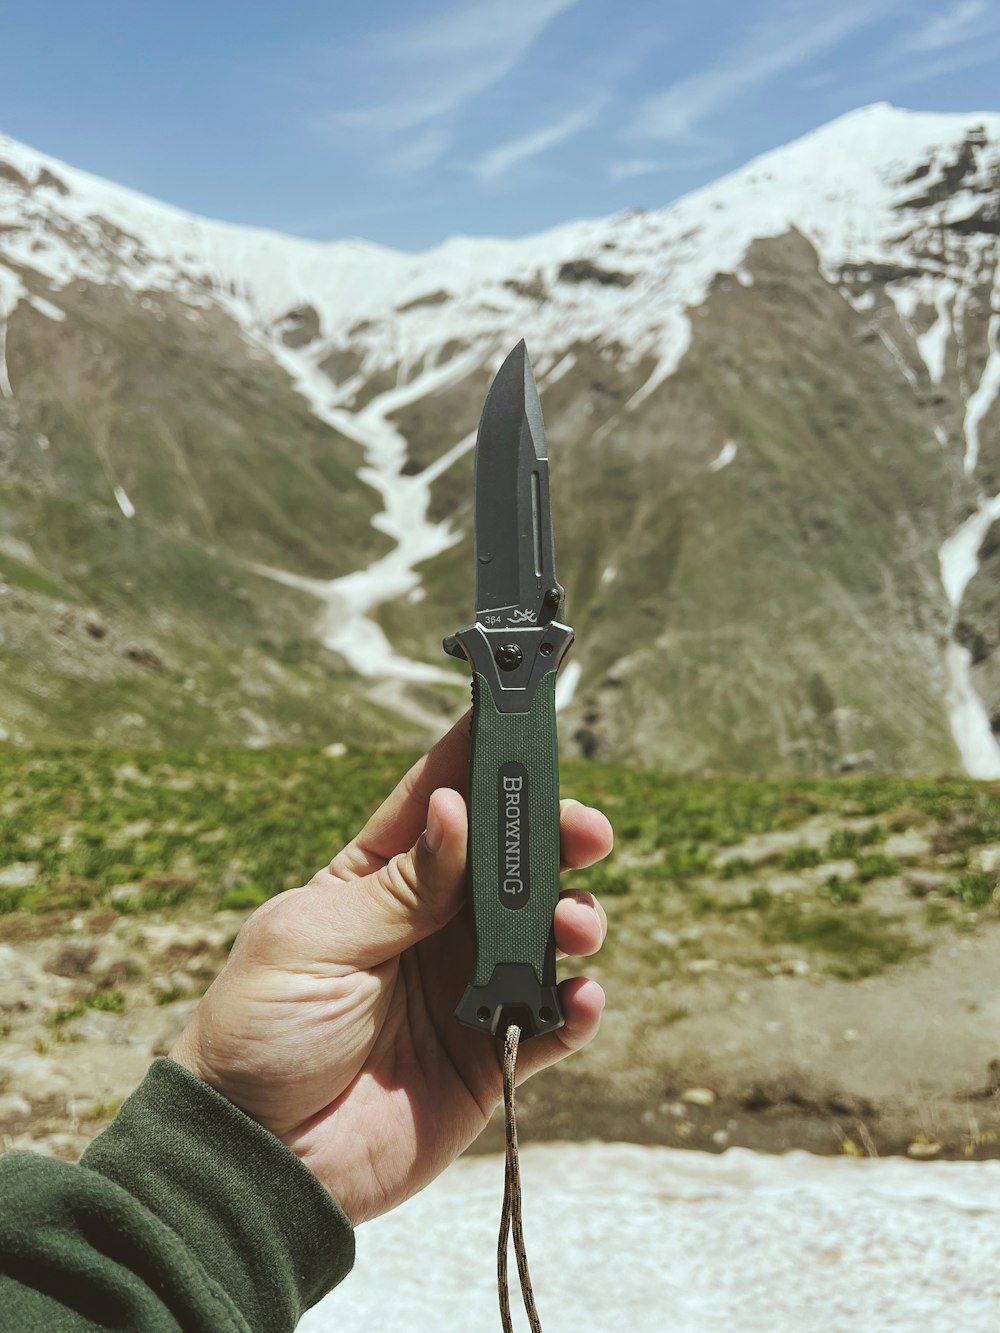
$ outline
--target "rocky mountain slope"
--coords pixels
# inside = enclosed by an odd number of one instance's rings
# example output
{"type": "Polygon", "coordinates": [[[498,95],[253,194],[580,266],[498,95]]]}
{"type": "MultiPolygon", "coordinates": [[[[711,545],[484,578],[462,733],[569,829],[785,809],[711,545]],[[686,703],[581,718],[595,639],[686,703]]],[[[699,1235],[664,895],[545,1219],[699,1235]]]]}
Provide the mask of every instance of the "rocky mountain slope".
{"type": "Polygon", "coordinates": [[[463,706],[466,677],[440,656],[440,638],[471,615],[469,501],[473,434],[488,380],[505,352],[523,335],[534,358],[550,438],[559,571],[579,640],[562,682],[566,742],[586,754],[655,760],[679,769],[965,768],[976,776],[1000,776],[1000,648],[992,526],[1000,487],[1000,115],[925,115],[877,105],[849,115],[659,212],[619,215],[512,242],[458,238],[417,257],[359,243],[320,245],[204,221],[124,191],[0,138],[0,491],[0,723],[14,739],[272,740],[324,736],[413,737],[463,706]]]}

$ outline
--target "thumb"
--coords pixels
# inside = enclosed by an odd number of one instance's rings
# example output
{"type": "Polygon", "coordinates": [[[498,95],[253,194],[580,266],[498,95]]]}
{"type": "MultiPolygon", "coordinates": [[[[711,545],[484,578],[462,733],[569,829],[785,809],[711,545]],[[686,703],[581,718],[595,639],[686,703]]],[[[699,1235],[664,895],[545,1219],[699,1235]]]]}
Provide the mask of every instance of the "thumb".
{"type": "Polygon", "coordinates": [[[428,806],[426,831],[409,851],[397,855],[378,870],[335,890],[336,914],[345,927],[345,945],[349,937],[352,947],[350,956],[344,956],[343,961],[359,968],[370,967],[398,954],[439,930],[458,913],[464,899],[468,825],[465,801],[458,792],[443,787],[432,794],[428,806]]]}

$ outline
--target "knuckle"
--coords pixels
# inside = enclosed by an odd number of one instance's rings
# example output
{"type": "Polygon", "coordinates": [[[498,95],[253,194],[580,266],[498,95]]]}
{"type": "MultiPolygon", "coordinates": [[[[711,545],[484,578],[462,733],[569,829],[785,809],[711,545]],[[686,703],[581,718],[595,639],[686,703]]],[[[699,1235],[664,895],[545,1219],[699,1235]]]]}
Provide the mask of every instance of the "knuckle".
{"type": "Polygon", "coordinates": [[[391,858],[381,869],[377,875],[380,887],[406,911],[411,912],[421,905],[421,896],[418,882],[414,870],[413,861],[409,854],[403,852],[391,858]]]}
{"type": "Polygon", "coordinates": [[[233,952],[238,951],[241,956],[256,958],[268,956],[273,949],[275,941],[284,932],[289,900],[303,891],[299,889],[291,889],[276,895],[257,908],[245,921],[239,931],[233,946],[233,952]]]}
{"type": "Polygon", "coordinates": [[[322,877],[330,885],[339,880],[350,880],[361,877],[367,870],[367,858],[360,844],[359,838],[355,838],[340,851],[329,865],[314,877],[314,883],[322,877]]]}

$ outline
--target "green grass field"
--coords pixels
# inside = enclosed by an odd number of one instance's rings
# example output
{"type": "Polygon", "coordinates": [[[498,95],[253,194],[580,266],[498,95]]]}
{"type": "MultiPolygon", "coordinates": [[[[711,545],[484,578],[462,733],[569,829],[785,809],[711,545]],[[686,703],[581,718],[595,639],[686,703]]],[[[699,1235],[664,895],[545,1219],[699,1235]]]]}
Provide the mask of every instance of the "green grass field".
{"type": "MultiPolygon", "coordinates": [[[[608,962],[627,951],[657,956],[650,928],[723,936],[729,957],[756,957],[761,966],[791,953],[809,955],[820,970],[849,979],[873,974],[921,952],[931,931],[969,928],[997,911],[997,875],[983,851],[1000,842],[1000,784],[890,777],[805,781],[679,778],[622,766],[571,761],[563,765],[563,792],[605,809],[616,829],[617,848],[610,861],[574,876],[574,885],[591,888],[611,904],[620,939],[610,941],[608,962]]],[[[415,756],[394,750],[350,751],[336,759],[302,747],[174,752],[0,750],[0,913],[8,918],[101,909],[127,915],[177,911],[249,910],[275,893],[304,882],[356,832],[415,756]]]]}

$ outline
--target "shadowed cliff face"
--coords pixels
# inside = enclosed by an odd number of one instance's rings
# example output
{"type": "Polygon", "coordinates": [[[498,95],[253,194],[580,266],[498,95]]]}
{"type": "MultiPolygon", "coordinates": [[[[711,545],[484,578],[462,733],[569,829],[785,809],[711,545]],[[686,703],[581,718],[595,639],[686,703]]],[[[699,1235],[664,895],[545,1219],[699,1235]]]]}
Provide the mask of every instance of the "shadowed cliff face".
{"type": "Polygon", "coordinates": [[[90,214],[85,178],[13,154],[0,184],[0,297],[5,337],[0,424],[1,727],[20,739],[267,742],[303,738],[417,738],[439,728],[464,705],[465,687],[401,668],[403,659],[445,668],[439,639],[472,616],[470,441],[497,358],[522,334],[533,353],[550,442],[557,553],[581,673],[561,735],[580,754],[650,761],[685,770],[955,769],[961,762],[949,724],[946,646],[951,635],[973,653],[966,686],[1000,716],[1000,674],[989,541],[956,609],[945,596],[937,552],[1000,483],[1000,302],[996,296],[998,172],[994,130],[943,119],[912,147],[918,117],[872,107],[774,155],[659,214],[626,215],[520,242],[455,242],[420,258],[263,238],[172,214],[106,186],[90,214]],[[334,584],[389,553],[405,510],[416,552],[438,553],[385,583],[334,584]],[[338,616],[351,626],[353,664],[370,630],[372,674],[361,678],[338,649],[338,616]],[[881,146],[870,162],[850,147],[860,129],[881,146]]]}

